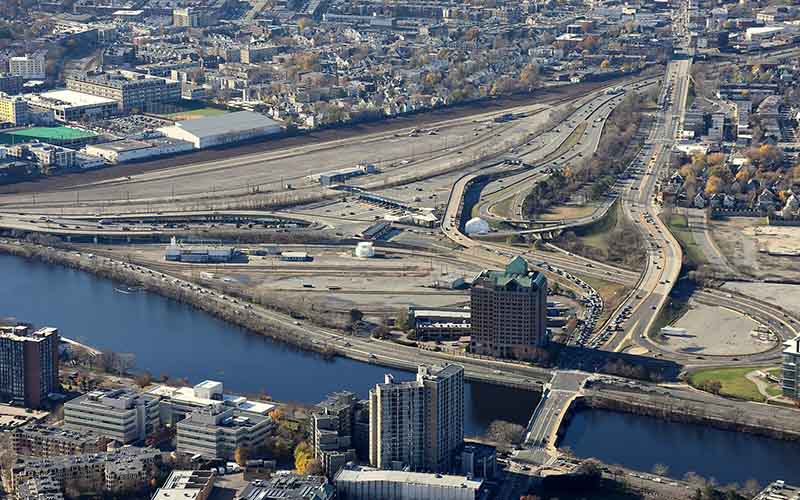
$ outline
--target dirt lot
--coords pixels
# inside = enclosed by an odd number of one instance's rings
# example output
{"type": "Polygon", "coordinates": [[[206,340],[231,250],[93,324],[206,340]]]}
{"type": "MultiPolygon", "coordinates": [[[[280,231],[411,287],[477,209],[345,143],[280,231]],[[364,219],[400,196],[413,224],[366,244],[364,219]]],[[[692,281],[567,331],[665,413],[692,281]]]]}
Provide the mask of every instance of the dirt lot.
{"type": "Polygon", "coordinates": [[[690,299],[689,310],[671,326],[687,329],[687,336],[667,336],[666,348],[685,353],[716,355],[743,355],[767,350],[774,346],[775,342],[768,342],[757,340],[751,335],[751,331],[759,325],[750,318],[728,309],[722,307],[706,305],[690,299]]]}
{"type": "Polygon", "coordinates": [[[777,305],[791,311],[800,311],[800,285],[786,284],[763,283],[729,282],[724,285],[724,288],[738,291],[746,295],[760,299],[768,303],[777,305]]]}
{"type": "Polygon", "coordinates": [[[765,226],[763,218],[732,218],[722,221],[714,220],[711,227],[711,234],[721,251],[736,270],[746,276],[758,279],[772,278],[787,279],[800,279],[800,256],[772,255],[767,250],[771,249],[776,250],[783,247],[800,250],[800,228],[777,228],[765,226]]]}

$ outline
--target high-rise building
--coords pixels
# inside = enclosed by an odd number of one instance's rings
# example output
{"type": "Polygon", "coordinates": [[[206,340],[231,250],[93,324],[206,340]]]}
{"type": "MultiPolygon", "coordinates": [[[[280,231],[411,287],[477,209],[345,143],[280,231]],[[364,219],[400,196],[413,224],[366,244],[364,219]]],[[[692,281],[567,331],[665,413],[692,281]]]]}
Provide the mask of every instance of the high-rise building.
{"type": "Polygon", "coordinates": [[[59,368],[58,330],[54,328],[44,328],[34,331],[28,326],[11,326],[9,327],[0,327],[0,395],[7,399],[30,408],[38,408],[43,405],[49,394],[59,392],[58,372],[59,368]]]}
{"type": "Polygon", "coordinates": [[[474,280],[471,292],[471,337],[470,350],[478,354],[499,357],[524,359],[532,355],[536,349],[545,345],[548,341],[546,308],[547,288],[547,280],[543,273],[529,271],[526,261],[518,256],[508,263],[504,271],[495,271],[485,270],[474,280]]]}
{"type": "Polygon", "coordinates": [[[398,382],[388,373],[383,384],[378,384],[370,392],[370,413],[369,458],[372,465],[381,469],[401,469],[407,467],[414,470],[447,471],[451,466],[454,455],[463,442],[463,368],[457,365],[447,365],[432,367],[420,366],[415,380],[398,382]]]}

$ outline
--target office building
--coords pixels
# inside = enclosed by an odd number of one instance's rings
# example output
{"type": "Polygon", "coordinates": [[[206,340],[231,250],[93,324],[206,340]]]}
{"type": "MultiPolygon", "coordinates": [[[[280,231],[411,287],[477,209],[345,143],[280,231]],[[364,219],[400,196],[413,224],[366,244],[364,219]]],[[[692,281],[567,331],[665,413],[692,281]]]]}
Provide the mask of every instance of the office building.
{"type": "Polygon", "coordinates": [[[547,281],[543,273],[529,271],[525,260],[518,256],[509,262],[504,271],[483,271],[475,278],[471,291],[471,338],[470,349],[473,353],[498,357],[524,359],[530,357],[536,349],[545,345],[548,341],[546,300],[547,294],[547,281]]]}
{"type": "Polygon", "coordinates": [[[324,476],[303,476],[288,472],[282,471],[275,474],[270,478],[265,480],[257,479],[247,485],[237,497],[237,500],[333,500],[336,496],[336,491],[324,476]]]}
{"type": "Polygon", "coordinates": [[[242,411],[219,403],[214,406],[195,411],[177,424],[177,450],[182,453],[197,454],[210,459],[233,459],[237,448],[250,449],[259,447],[263,444],[268,433],[276,426],[270,417],[242,411]]]}
{"type": "Polygon", "coordinates": [[[215,17],[211,11],[205,9],[191,8],[187,7],[185,8],[176,8],[172,10],[173,20],[173,26],[180,27],[195,28],[208,26],[215,23],[215,17]]]}
{"type": "Polygon", "coordinates": [[[463,368],[456,364],[433,367],[420,366],[415,380],[398,382],[390,375],[385,375],[385,383],[376,385],[370,392],[369,460],[372,465],[380,469],[401,469],[405,467],[415,470],[445,471],[450,469],[454,455],[463,443],[463,368]]]}
{"type": "Polygon", "coordinates": [[[415,500],[419,499],[434,500],[475,500],[482,497],[483,481],[461,476],[414,472],[381,470],[364,467],[349,467],[338,471],[334,481],[338,493],[337,500],[415,500]]]}
{"type": "Polygon", "coordinates": [[[159,411],[159,398],[129,390],[117,389],[115,390],[95,390],[68,402],[64,406],[64,427],[69,429],[92,432],[111,438],[123,444],[142,441],[148,435],[160,428],[159,411]]]}
{"type": "Polygon", "coordinates": [[[41,408],[45,403],[49,394],[59,392],[60,388],[58,377],[59,365],[58,330],[54,328],[43,328],[33,331],[29,326],[12,326],[10,327],[0,327],[0,395],[6,400],[32,408],[41,408]]]}
{"type": "Polygon", "coordinates": [[[105,452],[110,441],[108,438],[90,432],[78,431],[38,424],[17,428],[11,432],[12,445],[15,453],[20,456],[39,457],[45,458],[66,455],[75,455],[105,452]]]}
{"type": "Polygon", "coordinates": [[[11,57],[8,62],[9,72],[12,75],[19,76],[26,80],[42,80],[46,78],[45,70],[46,66],[45,51],[38,51],[34,53],[21,56],[11,57]]]}
{"type": "Polygon", "coordinates": [[[43,459],[23,460],[11,468],[10,475],[11,492],[16,493],[26,483],[34,479],[49,478],[61,487],[62,491],[68,488],[76,488],[82,491],[99,491],[103,490],[120,491],[138,489],[146,486],[160,464],[161,451],[151,448],[143,448],[126,446],[111,452],[81,455],[73,455],[54,457],[43,459]]]}
{"type": "Polygon", "coordinates": [[[169,476],[162,487],[158,489],[151,500],[207,500],[213,488],[216,475],[214,471],[192,470],[174,470],[169,476]]]}
{"type": "Polygon", "coordinates": [[[331,477],[349,462],[355,461],[357,457],[355,441],[355,427],[357,420],[357,413],[364,410],[352,392],[341,392],[332,394],[324,401],[315,406],[311,416],[311,426],[310,437],[315,459],[320,463],[325,474],[331,477]]]}
{"type": "Polygon", "coordinates": [[[22,92],[23,88],[24,80],[21,76],[8,74],[9,73],[0,73],[0,92],[5,93],[12,95],[18,94],[22,92]]]}
{"type": "Polygon", "coordinates": [[[193,412],[202,409],[210,408],[221,403],[226,406],[236,408],[245,412],[261,415],[266,415],[275,408],[274,404],[249,400],[242,396],[237,395],[225,394],[222,382],[207,380],[192,387],[174,387],[163,385],[156,386],[146,393],[160,399],[159,409],[162,423],[173,425],[180,421],[193,412]]]}
{"type": "Polygon", "coordinates": [[[782,392],[784,396],[794,399],[800,399],[800,365],[800,336],[795,338],[784,343],[782,370],[781,383],[782,381],[782,392]]]}
{"type": "Polygon", "coordinates": [[[71,74],[66,77],[66,85],[68,90],[112,100],[117,103],[117,110],[124,113],[137,112],[157,112],[163,109],[163,105],[178,102],[181,98],[181,89],[180,82],[134,72],[119,70],[114,72],[90,72],[71,74]]]}
{"type": "Polygon", "coordinates": [[[4,93],[0,93],[0,124],[10,124],[14,126],[22,126],[28,124],[30,115],[27,102],[20,95],[9,95],[4,93]]]}

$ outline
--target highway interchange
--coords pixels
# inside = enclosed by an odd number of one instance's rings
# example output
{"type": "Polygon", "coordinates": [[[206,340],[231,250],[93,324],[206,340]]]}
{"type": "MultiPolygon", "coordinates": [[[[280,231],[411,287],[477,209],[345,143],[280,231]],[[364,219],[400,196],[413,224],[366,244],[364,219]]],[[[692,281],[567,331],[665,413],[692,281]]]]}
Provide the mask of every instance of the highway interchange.
{"type": "MultiPolygon", "coordinates": [[[[503,124],[493,120],[501,113],[493,112],[431,125],[428,151],[409,154],[406,134],[415,134],[413,129],[312,145],[151,172],[134,179],[120,178],[39,193],[0,195],[0,226],[21,231],[65,233],[43,221],[51,217],[102,218],[133,214],[155,218],[190,212],[198,215],[218,212],[197,207],[202,196],[246,195],[255,188],[287,182],[277,172],[293,172],[293,180],[335,165],[315,165],[314,158],[328,156],[332,150],[348,151],[336,160],[344,162],[370,151],[374,161],[400,170],[440,169],[443,162],[458,160],[451,168],[466,167],[470,172],[455,180],[442,219],[441,232],[456,247],[447,257],[489,267],[499,267],[513,255],[523,255],[531,264],[582,295],[590,313],[584,316],[584,332],[575,342],[586,347],[614,351],[626,351],[638,346],[645,353],[691,366],[753,363],[778,359],[778,348],[759,354],[701,359],[697,356],[669,351],[646,337],[659,311],[663,308],[680,272],[682,249],[660,219],[654,200],[655,187],[667,164],[671,142],[680,129],[680,111],[684,108],[690,64],[685,58],[671,61],[664,77],[651,77],[607,85],[579,99],[524,106],[511,111],[521,117],[503,124]],[[590,155],[596,149],[606,118],[627,91],[643,91],[660,84],[669,98],[633,167],[639,172],[609,195],[622,204],[625,216],[636,222],[648,242],[648,263],[642,273],[598,262],[551,247],[545,251],[520,248],[468,237],[461,232],[463,199],[469,185],[479,176],[492,175],[477,209],[492,218],[518,221],[520,199],[551,170],[590,155]],[[602,325],[597,320],[604,305],[598,293],[584,280],[589,278],[623,285],[632,290],[602,325]],[[512,213],[500,214],[494,209],[501,201],[514,200],[512,213]],[[561,109],[562,122],[546,127],[548,112],[561,109]],[[191,187],[172,197],[173,183],[191,187]],[[447,130],[455,130],[456,144],[446,144],[447,130]],[[493,144],[495,157],[483,158],[482,151],[493,144]],[[612,321],[623,325],[622,331],[611,331],[612,321]],[[498,143],[498,136],[514,138],[498,143]],[[127,196],[118,195],[124,186],[127,196]],[[283,164],[291,159],[293,166],[283,164]]],[[[258,311],[267,320],[316,342],[333,345],[338,353],[366,361],[408,368],[421,361],[445,358],[450,355],[426,352],[393,343],[354,338],[345,346],[340,333],[303,324],[299,325],[276,312],[258,311]]],[[[700,301],[732,308],[775,330],[782,339],[797,335],[797,321],[780,308],[746,297],[709,289],[695,294],[700,301]]],[[[549,380],[550,371],[511,362],[459,359],[467,365],[467,376],[517,385],[537,384],[549,380]]],[[[317,227],[339,224],[336,218],[293,211],[239,211],[253,215],[301,219],[317,227]]],[[[101,235],[120,230],[90,224],[75,231],[101,235]]]]}

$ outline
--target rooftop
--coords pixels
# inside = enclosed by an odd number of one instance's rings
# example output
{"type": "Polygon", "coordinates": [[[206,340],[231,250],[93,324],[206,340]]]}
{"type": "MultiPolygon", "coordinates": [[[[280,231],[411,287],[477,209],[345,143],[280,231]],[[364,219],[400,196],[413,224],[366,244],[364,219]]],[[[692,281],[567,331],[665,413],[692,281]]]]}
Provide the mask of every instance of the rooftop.
{"type": "Polygon", "coordinates": [[[57,335],[58,331],[56,328],[48,327],[32,331],[31,327],[19,325],[21,326],[0,327],[0,338],[7,338],[15,341],[36,342],[40,342],[46,339],[53,334],[57,335]]]}
{"type": "Polygon", "coordinates": [[[107,104],[114,104],[118,101],[111,99],[66,89],[59,89],[38,94],[26,95],[26,97],[33,102],[49,101],[63,106],[71,106],[75,107],[88,106],[107,104]]]}
{"type": "Polygon", "coordinates": [[[93,132],[64,126],[58,127],[33,127],[25,129],[8,132],[5,134],[33,139],[39,139],[70,140],[74,140],[90,138],[97,135],[93,132]]]}
{"type": "Polygon", "coordinates": [[[496,287],[501,288],[516,287],[528,289],[532,288],[537,290],[546,286],[546,279],[542,273],[529,271],[527,262],[521,256],[515,256],[507,265],[504,271],[483,270],[474,283],[478,284],[480,280],[491,282],[496,287]]]}
{"type": "Polygon", "coordinates": [[[337,483],[341,481],[354,482],[386,482],[459,488],[466,488],[474,490],[481,489],[482,481],[471,479],[464,476],[448,475],[429,473],[381,470],[364,467],[344,468],[337,474],[333,482],[337,483]]]}
{"type": "Polygon", "coordinates": [[[266,128],[273,127],[277,129],[282,128],[280,123],[261,114],[248,111],[240,111],[225,114],[176,122],[175,127],[182,129],[196,136],[206,136],[215,135],[238,131],[249,130],[265,127],[266,128]]]}

